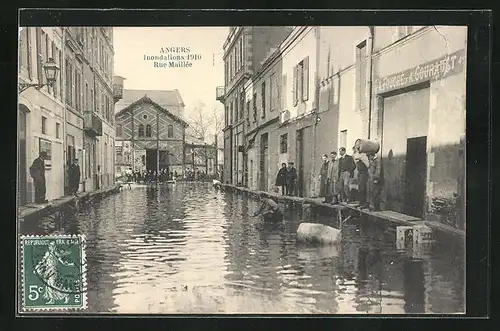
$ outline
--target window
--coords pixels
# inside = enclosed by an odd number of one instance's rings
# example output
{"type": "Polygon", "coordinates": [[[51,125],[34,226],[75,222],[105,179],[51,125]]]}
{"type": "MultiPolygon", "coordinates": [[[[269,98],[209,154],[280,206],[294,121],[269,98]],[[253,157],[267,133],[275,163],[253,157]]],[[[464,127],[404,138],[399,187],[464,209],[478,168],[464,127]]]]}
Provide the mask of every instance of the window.
{"type": "Polygon", "coordinates": [[[250,124],[250,113],[251,105],[250,101],[247,101],[246,106],[247,110],[246,117],[247,126],[248,125],[250,124]]]}
{"type": "Polygon", "coordinates": [[[46,134],[47,132],[47,118],[43,116],[42,115],[41,126],[42,134],[46,134]]]}
{"type": "Polygon", "coordinates": [[[358,111],[362,111],[365,109],[366,91],[367,78],[366,75],[366,41],[361,42],[356,48],[356,106],[358,111]]]}
{"type": "Polygon", "coordinates": [[[149,125],[146,125],[146,137],[151,137],[152,134],[151,129],[151,125],[147,124],[149,125]]]}
{"type": "Polygon", "coordinates": [[[240,116],[239,114],[240,119],[242,119],[244,118],[245,102],[245,94],[246,93],[242,92],[240,94],[240,116]]]}
{"type": "Polygon", "coordinates": [[[138,136],[140,137],[144,137],[144,125],[142,124],[140,124],[138,128],[138,136]]]}
{"type": "Polygon", "coordinates": [[[262,82],[261,89],[261,100],[262,112],[261,116],[264,118],[266,115],[266,83],[264,82],[262,82]]]}
{"type": "Polygon", "coordinates": [[[229,124],[229,107],[227,106],[225,106],[225,126],[228,126],[229,124]]]}
{"type": "Polygon", "coordinates": [[[123,126],[121,125],[117,125],[116,130],[116,135],[118,136],[122,136],[123,132],[123,126]]]}
{"type": "Polygon", "coordinates": [[[60,123],[56,123],[56,138],[60,139],[60,123]]]}
{"type": "Polygon", "coordinates": [[[287,139],[287,134],[284,134],[280,136],[280,154],[287,153],[288,142],[287,139]]]}
{"type": "Polygon", "coordinates": [[[347,130],[342,130],[340,133],[339,141],[340,145],[340,149],[342,147],[346,148],[347,146],[347,130]]]}
{"type": "Polygon", "coordinates": [[[244,65],[243,47],[244,43],[244,35],[243,35],[240,41],[240,66],[243,67],[244,65]]]}
{"type": "Polygon", "coordinates": [[[256,122],[257,120],[257,93],[254,93],[253,98],[253,122],[256,122]]]}
{"type": "Polygon", "coordinates": [[[80,73],[75,70],[75,109],[79,111],[81,111],[81,92],[82,94],[81,87],[81,77],[80,73]]]}
{"type": "Polygon", "coordinates": [[[299,101],[304,102],[309,99],[309,57],[306,57],[305,59],[298,63],[294,70],[294,74],[293,81],[294,79],[293,90],[293,105],[296,106],[299,101]]]}
{"type": "Polygon", "coordinates": [[[90,110],[94,111],[94,92],[93,88],[90,88],[90,92],[89,109],[92,109],[90,110]]]}
{"type": "MultiPolygon", "coordinates": [[[[59,88],[59,98],[62,102],[63,100],[63,84],[62,80],[63,74],[62,70],[59,70],[59,76],[58,80],[59,88]]],[[[62,52],[60,49],[58,52],[58,64],[61,66],[63,62],[62,52]]]]}
{"type": "Polygon", "coordinates": [[[89,110],[89,97],[90,97],[89,93],[89,89],[88,82],[85,82],[85,86],[84,103],[84,110],[87,111],[89,110]]]}
{"type": "Polygon", "coordinates": [[[236,95],[236,97],[234,101],[234,122],[238,122],[239,110],[238,107],[239,109],[238,95],[236,95]]]}
{"type": "Polygon", "coordinates": [[[172,125],[168,125],[168,137],[170,138],[174,136],[173,131],[173,127],[172,125]]]}
{"type": "Polygon", "coordinates": [[[231,100],[230,105],[230,109],[229,114],[230,118],[229,119],[230,123],[233,123],[234,119],[233,112],[233,103],[231,100]]]}

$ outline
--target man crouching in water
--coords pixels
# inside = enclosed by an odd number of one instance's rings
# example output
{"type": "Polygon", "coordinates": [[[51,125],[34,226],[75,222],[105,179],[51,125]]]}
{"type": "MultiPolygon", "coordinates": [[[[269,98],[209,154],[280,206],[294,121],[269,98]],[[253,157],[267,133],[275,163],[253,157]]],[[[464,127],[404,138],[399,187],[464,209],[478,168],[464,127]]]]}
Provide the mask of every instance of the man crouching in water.
{"type": "Polygon", "coordinates": [[[283,214],[281,210],[279,205],[273,199],[269,198],[263,193],[260,194],[260,199],[262,203],[258,211],[253,214],[254,217],[261,215],[265,221],[281,221],[283,218],[283,214]]]}

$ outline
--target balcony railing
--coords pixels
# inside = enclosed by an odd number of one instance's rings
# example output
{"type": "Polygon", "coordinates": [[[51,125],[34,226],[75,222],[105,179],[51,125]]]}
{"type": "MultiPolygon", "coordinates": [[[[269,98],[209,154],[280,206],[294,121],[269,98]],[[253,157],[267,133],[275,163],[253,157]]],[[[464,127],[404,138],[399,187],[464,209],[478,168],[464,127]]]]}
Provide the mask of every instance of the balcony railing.
{"type": "Polygon", "coordinates": [[[93,136],[102,136],[102,121],[95,113],[90,111],[86,111],[85,113],[84,111],[84,130],[89,134],[93,136]]]}
{"type": "Polygon", "coordinates": [[[216,100],[219,101],[223,102],[225,94],[225,86],[219,86],[217,87],[216,88],[216,100]]]}

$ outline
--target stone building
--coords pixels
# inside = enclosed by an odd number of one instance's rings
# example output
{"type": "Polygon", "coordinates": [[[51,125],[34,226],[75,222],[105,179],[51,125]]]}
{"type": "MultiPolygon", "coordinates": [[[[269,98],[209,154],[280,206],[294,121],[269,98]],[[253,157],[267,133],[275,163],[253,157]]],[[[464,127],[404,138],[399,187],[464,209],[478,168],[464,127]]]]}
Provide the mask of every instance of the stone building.
{"type": "Polygon", "coordinates": [[[244,88],[245,84],[252,74],[260,70],[263,59],[269,55],[269,51],[277,46],[291,31],[292,27],[230,27],[230,32],[224,44],[225,80],[225,86],[217,89],[217,99],[225,105],[224,151],[224,169],[223,178],[224,182],[243,185],[248,179],[244,157],[245,125],[245,110],[246,94],[244,88]]]}
{"type": "MultiPolygon", "coordinates": [[[[47,152],[48,156],[46,162],[46,199],[51,200],[64,195],[64,151],[65,147],[64,114],[64,73],[60,70],[53,87],[45,86],[39,89],[32,87],[20,92],[18,96],[18,176],[17,180],[18,202],[20,206],[34,201],[34,190],[33,181],[29,174],[29,168],[34,160],[42,150],[47,152]]],[[[19,83],[32,84],[42,84],[46,83],[43,65],[52,57],[60,69],[62,65],[63,54],[63,29],[48,27],[26,27],[21,30],[19,38],[19,83]]]]}
{"type": "Polygon", "coordinates": [[[152,99],[148,95],[144,96],[115,113],[117,127],[116,156],[117,172],[121,173],[130,168],[136,171],[144,172],[150,170],[156,171],[158,160],[160,170],[164,169],[168,171],[183,174],[184,166],[184,154],[185,132],[188,125],[183,119],[175,115],[152,99]]]}
{"type": "MultiPolygon", "coordinates": [[[[226,160],[230,154],[234,169],[238,153],[242,152],[248,171],[248,180],[243,183],[251,188],[270,191],[280,163],[294,161],[299,174],[298,191],[299,196],[316,196],[321,155],[345,147],[350,155],[355,141],[360,138],[379,141],[380,147],[383,208],[427,219],[439,219],[458,227],[464,227],[465,165],[465,98],[467,29],[463,27],[416,26],[382,27],[357,26],[353,27],[296,27],[267,59],[259,70],[250,72],[244,84],[246,120],[227,127],[233,130],[243,123],[244,147],[236,149],[234,143],[225,145],[226,160]],[[272,108],[276,108],[279,114],[273,113],[272,108]],[[273,73],[278,78],[274,84],[273,73]]],[[[226,117],[226,123],[233,123],[230,109],[226,117]]]]}
{"type": "Polygon", "coordinates": [[[118,99],[113,92],[113,31],[111,27],[70,27],[65,29],[65,57],[64,74],[66,78],[65,98],[66,108],[66,165],[76,157],[78,157],[82,174],[82,191],[90,191],[109,186],[114,184],[114,155],[115,133],[113,113],[114,113],[114,103],[118,99]]]}

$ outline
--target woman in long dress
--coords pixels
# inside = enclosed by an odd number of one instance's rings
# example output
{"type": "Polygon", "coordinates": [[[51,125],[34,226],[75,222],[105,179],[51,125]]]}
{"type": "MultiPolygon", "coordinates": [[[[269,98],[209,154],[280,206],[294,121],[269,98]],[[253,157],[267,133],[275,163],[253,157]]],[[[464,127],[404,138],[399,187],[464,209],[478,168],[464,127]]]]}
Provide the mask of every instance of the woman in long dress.
{"type": "Polygon", "coordinates": [[[46,253],[36,266],[34,272],[45,281],[45,289],[43,294],[43,298],[46,299],[48,304],[52,304],[56,301],[63,300],[66,304],[69,300],[69,293],[65,293],[57,290],[58,286],[56,282],[58,273],[57,267],[59,262],[60,263],[65,266],[70,266],[75,265],[71,262],[66,262],[62,260],[63,256],[69,253],[59,253],[54,242],[51,242],[46,253]]]}

